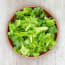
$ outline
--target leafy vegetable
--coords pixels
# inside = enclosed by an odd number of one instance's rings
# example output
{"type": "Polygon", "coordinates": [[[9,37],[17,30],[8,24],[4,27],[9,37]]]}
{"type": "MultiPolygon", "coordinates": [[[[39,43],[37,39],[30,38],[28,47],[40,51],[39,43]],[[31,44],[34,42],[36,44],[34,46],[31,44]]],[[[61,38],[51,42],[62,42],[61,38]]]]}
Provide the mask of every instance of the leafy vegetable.
{"type": "Polygon", "coordinates": [[[9,29],[8,36],[13,42],[14,49],[16,53],[19,53],[23,55],[24,56],[34,56],[35,57],[39,56],[41,52],[47,52],[49,50],[54,48],[54,46],[57,42],[55,39],[55,35],[57,32],[57,28],[55,24],[55,19],[54,19],[51,17],[47,17],[46,13],[45,12],[42,8],[38,7],[34,7],[36,8],[25,8],[21,11],[17,11],[16,13],[16,17],[15,21],[12,22],[12,20],[9,24],[9,29]]]}

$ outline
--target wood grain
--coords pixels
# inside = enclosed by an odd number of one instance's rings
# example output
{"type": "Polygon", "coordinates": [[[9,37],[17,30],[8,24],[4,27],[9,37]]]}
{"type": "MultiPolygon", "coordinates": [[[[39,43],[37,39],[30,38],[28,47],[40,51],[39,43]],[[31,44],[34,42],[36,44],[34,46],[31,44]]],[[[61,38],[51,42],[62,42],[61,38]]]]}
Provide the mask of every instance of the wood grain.
{"type": "Polygon", "coordinates": [[[65,65],[65,0],[0,0],[0,65],[65,65]],[[53,49],[51,53],[50,52],[47,56],[37,59],[33,60],[24,58],[17,55],[10,49],[7,43],[6,38],[6,32],[5,34],[6,30],[6,25],[8,22],[8,20],[10,17],[16,10],[25,6],[27,6],[28,5],[38,5],[43,6],[51,11],[56,17],[58,21],[60,31],[59,29],[60,34],[59,32],[59,38],[58,43],[54,49],[53,49]]]}

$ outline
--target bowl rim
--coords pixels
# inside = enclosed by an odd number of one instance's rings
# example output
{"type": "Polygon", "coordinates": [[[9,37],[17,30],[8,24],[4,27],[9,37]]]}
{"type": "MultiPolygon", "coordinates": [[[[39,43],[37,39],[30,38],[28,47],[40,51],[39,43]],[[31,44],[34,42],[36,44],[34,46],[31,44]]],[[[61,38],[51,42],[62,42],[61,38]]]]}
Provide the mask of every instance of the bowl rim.
{"type": "MultiPolygon", "coordinates": [[[[59,33],[59,29],[58,22],[56,18],[52,13],[52,12],[48,10],[48,9],[41,6],[33,5],[28,5],[30,6],[26,6],[17,10],[18,11],[19,10],[23,10],[24,8],[31,7],[39,7],[46,11],[49,15],[55,19],[55,21],[57,28],[58,32],[57,30],[56,40],[58,40],[59,33]]],[[[15,52],[16,54],[22,57],[29,58],[29,59],[33,59],[40,58],[40,57],[48,55],[48,53],[52,51],[53,50],[49,50],[45,53],[44,53],[41,55],[37,57],[33,57],[23,56],[20,54],[15,52]]],[[[8,24],[5,26],[7,26],[6,29],[6,38],[9,46],[14,52],[13,45],[12,47],[10,40],[9,42],[8,33],[8,24]]],[[[9,23],[15,14],[15,13],[9,18],[8,23],[9,23]]]]}

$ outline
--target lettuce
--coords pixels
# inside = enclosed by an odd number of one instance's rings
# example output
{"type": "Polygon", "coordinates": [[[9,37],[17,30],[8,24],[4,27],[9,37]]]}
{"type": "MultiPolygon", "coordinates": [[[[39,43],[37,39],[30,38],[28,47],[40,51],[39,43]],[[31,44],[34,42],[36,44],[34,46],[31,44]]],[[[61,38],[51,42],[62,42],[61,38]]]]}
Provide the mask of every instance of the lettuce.
{"type": "Polygon", "coordinates": [[[51,17],[47,17],[45,12],[42,8],[38,7],[34,7],[36,8],[25,8],[21,11],[17,11],[16,13],[16,17],[15,21],[11,21],[9,24],[9,28],[8,37],[13,41],[14,51],[17,53],[19,53],[24,56],[31,56],[35,57],[39,56],[41,52],[47,52],[49,50],[54,48],[54,46],[57,42],[55,39],[55,35],[57,32],[57,28],[55,24],[56,24],[55,21],[56,20],[51,17]]]}

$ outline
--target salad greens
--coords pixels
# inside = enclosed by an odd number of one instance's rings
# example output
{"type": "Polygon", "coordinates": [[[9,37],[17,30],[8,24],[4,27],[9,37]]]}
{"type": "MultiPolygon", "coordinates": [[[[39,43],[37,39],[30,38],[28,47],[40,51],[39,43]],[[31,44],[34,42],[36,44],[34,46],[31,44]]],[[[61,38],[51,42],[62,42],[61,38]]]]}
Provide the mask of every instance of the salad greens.
{"type": "Polygon", "coordinates": [[[55,24],[56,24],[55,21],[56,20],[51,17],[47,17],[46,13],[45,12],[42,8],[38,7],[34,7],[36,8],[25,8],[21,11],[17,11],[16,14],[16,19],[13,21],[9,22],[9,29],[8,36],[13,42],[14,49],[16,53],[19,53],[24,56],[31,56],[35,57],[39,56],[41,52],[47,52],[49,50],[54,48],[54,46],[57,42],[55,39],[55,35],[57,32],[57,28],[55,24]]]}

